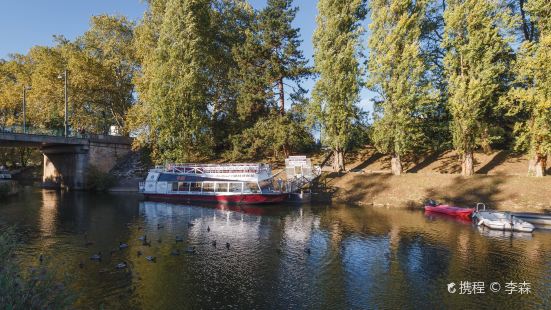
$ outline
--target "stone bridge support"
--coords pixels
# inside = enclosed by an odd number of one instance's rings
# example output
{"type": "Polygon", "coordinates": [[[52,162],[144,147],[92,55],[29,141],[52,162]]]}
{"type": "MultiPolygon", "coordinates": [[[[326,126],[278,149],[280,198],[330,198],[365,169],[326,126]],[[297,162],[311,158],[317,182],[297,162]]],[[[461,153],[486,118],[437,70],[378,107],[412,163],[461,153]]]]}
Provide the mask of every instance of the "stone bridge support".
{"type": "Polygon", "coordinates": [[[50,146],[41,148],[44,157],[43,170],[43,186],[49,188],[62,188],[70,190],[81,190],[86,188],[86,176],[89,164],[89,147],[84,145],[80,146],[66,146],[50,146]]]}
{"type": "Polygon", "coordinates": [[[125,156],[131,151],[130,141],[128,138],[118,137],[99,136],[88,140],[86,144],[76,145],[51,145],[40,147],[44,157],[43,176],[43,186],[50,188],[62,188],[70,190],[83,190],[87,188],[87,175],[90,168],[93,167],[101,172],[107,173],[115,166],[119,159],[125,156]]]}

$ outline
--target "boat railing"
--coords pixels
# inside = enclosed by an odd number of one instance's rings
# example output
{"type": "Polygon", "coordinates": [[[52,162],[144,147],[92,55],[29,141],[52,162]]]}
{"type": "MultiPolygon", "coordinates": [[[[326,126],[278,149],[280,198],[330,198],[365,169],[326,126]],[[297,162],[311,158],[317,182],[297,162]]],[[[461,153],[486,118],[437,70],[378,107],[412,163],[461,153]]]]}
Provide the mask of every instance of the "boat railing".
{"type": "Polygon", "coordinates": [[[229,172],[227,173],[245,172],[252,173],[270,172],[271,170],[269,166],[264,164],[252,163],[242,163],[220,164],[191,164],[183,163],[185,164],[176,163],[172,164],[161,165],[155,166],[155,170],[166,172],[177,173],[193,174],[216,173],[222,173],[229,172]]]}
{"type": "Polygon", "coordinates": [[[483,203],[479,203],[481,202],[477,203],[476,207],[476,211],[478,212],[480,211],[479,208],[481,206],[483,207],[482,211],[485,211],[486,209],[486,205],[483,203]]]}

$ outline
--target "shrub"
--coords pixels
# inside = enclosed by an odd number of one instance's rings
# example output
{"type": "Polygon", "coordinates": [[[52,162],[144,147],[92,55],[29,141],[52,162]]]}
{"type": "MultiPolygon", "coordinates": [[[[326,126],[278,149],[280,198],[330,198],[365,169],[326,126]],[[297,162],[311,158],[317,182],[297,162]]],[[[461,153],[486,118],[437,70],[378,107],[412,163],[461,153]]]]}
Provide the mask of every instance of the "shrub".
{"type": "Polygon", "coordinates": [[[103,192],[101,191],[106,191],[110,188],[115,185],[116,181],[116,177],[108,173],[103,172],[93,166],[88,167],[87,177],[88,189],[94,191],[103,192]]]}

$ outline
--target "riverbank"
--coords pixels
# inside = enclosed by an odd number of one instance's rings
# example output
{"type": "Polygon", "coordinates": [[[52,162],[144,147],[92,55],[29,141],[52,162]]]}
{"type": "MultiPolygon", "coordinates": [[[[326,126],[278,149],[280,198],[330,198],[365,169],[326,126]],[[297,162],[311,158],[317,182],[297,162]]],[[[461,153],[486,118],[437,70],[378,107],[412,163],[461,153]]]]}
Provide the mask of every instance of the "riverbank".
{"type": "Polygon", "coordinates": [[[499,210],[551,212],[551,177],[537,178],[525,176],[477,175],[470,177],[448,174],[408,174],[397,176],[385,173],[358,173],[350,172],[340,176],[332,174],[326,175],[326,187],[331,194],[321,195],[321,199],[327,199],[337,202],[382,206],[411,207],[420,207],[426,199],[430,198],[442,202],[473,207],[477,202],[484,202],[488,207],[499,210]]]}

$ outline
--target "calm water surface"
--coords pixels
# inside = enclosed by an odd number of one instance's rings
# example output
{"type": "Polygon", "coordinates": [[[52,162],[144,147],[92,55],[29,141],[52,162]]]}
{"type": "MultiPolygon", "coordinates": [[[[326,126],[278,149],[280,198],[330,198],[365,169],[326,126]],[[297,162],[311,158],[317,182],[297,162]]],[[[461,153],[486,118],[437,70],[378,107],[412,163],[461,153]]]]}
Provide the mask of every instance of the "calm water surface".
{"type": "Polygon", "coordinates": [[[0,226],[16,224],[26,242],[19,255],[26,267],[37,266],[40,253],[46,257],[45,265],[69,276],[78,295],[77,308],[178,309],[210,309],[214,308],[263,309],[479,308],[505,307],[519,309],[551,308],[551,231],[538,231],[532,234],[516,234],[482,231],[468,223],[426,215],[422,211],[337,205],[250,207],[198,206],[144,202],[136,195],[116,195],[27,190],[19,196],[0,201],[0,226]],[[460,281],[485,282],[484,294],[460,294],[460,281]],[[530,286],[530,294],[506,294],[506,282],[525,282],[530,286]],[[89,260],[90,255],[99,251],[105,255],[100,264],[89,260]],[[490,282],[500,282],[501,290],[496,293],[490,292],[490,282]],[[146,234],[152,246],[143,246],[138,238],[146,234]],[[116,263],[128,262],[128,270],[115,270],[116,263]],[[456,282],[454,294],[448,292],[447,283],[456,282]],[[118,251],[118,242],[128,243],[130,248],[118,251]],[[196,254],[184,253],[189,246],[196,246],[196,254]],[[84,234],[95,244],[85,247],[84,234]],[[157,256],[156,262],[149,262],[144,258],[149,255],[157,256]],[[183,253],[179,256],[170,255],[175,248],[183,253]],[[182,237],[184,242],[175,242],[176,236],[182,237]],[[85,263],[84,268],[78,268],[81,261],[85,263]],[[216,239],[217,247],[211,245],[216,239]]]}

